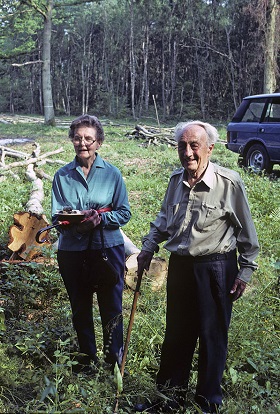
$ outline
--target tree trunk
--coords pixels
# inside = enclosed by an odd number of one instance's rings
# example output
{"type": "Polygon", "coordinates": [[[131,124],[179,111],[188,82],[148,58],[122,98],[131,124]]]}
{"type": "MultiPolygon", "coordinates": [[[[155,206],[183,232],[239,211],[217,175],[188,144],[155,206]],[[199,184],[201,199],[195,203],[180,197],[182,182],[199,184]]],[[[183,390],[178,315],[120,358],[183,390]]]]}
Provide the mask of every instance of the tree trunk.
{"type": "Polygon", "coordinates": [[[198,53],[198,46],[196,42],[195,54],[196,58],[197,71],[198,79],[199,90],[200,98],[200,107],[203,121],[205,118],[205,99],[204,92],[205,94],[204,87],[204,72],[202,68],[203,65],[201,57],[198,53]]]}
{"type": "Polygon", "coordinates": [[[170,106],[170,110],[173,114],[174,112],[174,103],[176,84],[176,78],[177,58],[177,45],[176,40],[174,40],[172,45],[173,47],[172,60],[171,75],[170,73],[171,79],[171,91],[170,106]]]}
{"type": "Polygon", "coordinates": [[[165,62],[164,43],[164,36],[162,36],[162,56],[161,69],[162,73],[161,74],[161,84],[162,98],[163,116],[164,121],[166,118],[167,111],[166,104],[166,100],[165,83],[166,83],[165,76],[165,62]]]}
{"type": "Polygon", "coordinates": [[[52,90],[51,75],[50,65],[51,61],[51,36],[52,20],[52,16],[53,0],[49,0],[46,9],[46,13],[44,19],[43,44],[42,57],[43,61],[42,78],[43,92],[44,112],[45,124],[50,125],[55,125],[54,109],[53,104],[52,90]]]}
{"type": "Polygon", "coordinates": [[[93,57],[91,53],[92,43],[92,33],[90,33],[90,34],[87,47],[86,57],[87,61],[86,70],[86,84],[85,103],[85,113],[88,113],[89,107],[90,86],[90,81],[91,73],[93,58],[93,57]]]}
{"type": "Polygon", "coordinates": [[[237,109],[236,89],[235,84],[235,73],[234,69],[233,56],[232,54],[230,36],[231,28],[226,28],[225,30],[227,39],[228,53],[229,58],[230,62],[230,67],[231,81],[232,93],[235,109],[237,109]]]}
{"type": "Polygon", "coordinates": [[[139,117],[141,117],[142,113],[143,104],[145,103],[145,110],[149,109],[148,108],[147,105],[149,92],[148,87],[148,64],[149,44],[149,28],[148,23],[145,28],[145,31],[146,37],[142,47],[143,51],[143,66],[142,83],[140,99],[139,106],[139,117]]]}
{"type": "Polygon", "coordinates": [[[14,79],[13,79],[14,77],[13,70],[11,70],[10,77],[10,93],[10,97],[9,101],[10,105],[9,104],[10,113],[14,115],[15,111],[14,110],[14,79]]]}
{"type": "Polygon", "coordinates": [[[134,31],[133,27],[134,21],[133,23],[134,18],[133,1],[134,0],[131,0],[131,7],[130,11],[131,11],[130,32],[130,67],[131,87],[131,102],[132,114],[134,119],[136,118],[135,109],[135,91],[136,71],[135,64],[134,43],[134,31]]]}
{"type": "Polygon", "coordinates": [[[277,10],[279,7],[277,4],[277,0],[268,0],[267,13],[266,38],[265,58],[264,77],[264,93],[273,93],[276,88],[276,83],[277,61],[277,44],[276,40],[277,32],[276,26],[277,22],[277,10]]]}

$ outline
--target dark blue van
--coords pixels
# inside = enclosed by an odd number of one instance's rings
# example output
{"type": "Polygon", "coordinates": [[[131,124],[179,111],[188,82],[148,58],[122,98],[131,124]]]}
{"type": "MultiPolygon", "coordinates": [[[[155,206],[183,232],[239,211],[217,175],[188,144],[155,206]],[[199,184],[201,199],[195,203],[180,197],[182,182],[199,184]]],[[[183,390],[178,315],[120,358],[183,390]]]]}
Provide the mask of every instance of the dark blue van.
{"type": "Polygon", "coordinates": [[[280,93],[266,94],[250,96],[245,97],[236,112],[232,120],[227,127],[227,142],[226,147],[230,150],[239,154],[239,165],[245,166],[256,172],[263,170],[269,173],[272,171],[274,164],[280,164],[280,93]]]}

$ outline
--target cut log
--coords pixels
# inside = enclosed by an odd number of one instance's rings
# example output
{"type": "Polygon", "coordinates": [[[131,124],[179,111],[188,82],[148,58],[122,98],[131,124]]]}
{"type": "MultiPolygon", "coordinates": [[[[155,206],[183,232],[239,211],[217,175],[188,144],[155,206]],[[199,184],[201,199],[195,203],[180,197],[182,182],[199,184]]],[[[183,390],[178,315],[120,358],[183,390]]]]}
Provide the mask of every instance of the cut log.
{"type": "Polygon", "coordinates": [[[9,242],[8,247],[13,253],[10,259],[18,257],[24,260],[29,261],[42,253],[42,249],[51,245],[46,235],[47,241],[44,243],[37,243],[35,237],[39,230],[48,225],[46,218],[43,214],[42,202],[44,198],[44,193],[42,180],[39,176],[50,179],[52,177],[45,175],[43,171],[38,171],[38,174],[34,171],[35,163],[48,160],[51,155],[63,152],[63,148],[40,155],[40,144],[34,143],[35,148],[30,156],[26,156],[26,154],[15,151],[9,152],[5,147],[1,147],[1,160],[0,173],[5,174],[12,173],[12,167],[27,167],[26,174],[27,179],[32,183],[32,186],[29,199],[25,207],[26,211],[14,214],[14,225],[10,227],[9,234],[9,242]],[[5,164],[5,155],[10,155],[19,158],[24,158],[24,161],[14,162],[9,164],[5,164]]]}
{"type": "MultiPolygon", "coordinates": [[[[122,230],[121,231],[124,239],[124,243],[126,259],[126,264],[125,281],[127,285],[133,290],[135,289],[137,281],[137,270],[138,266],[137,259],[140,250],[122,230]]],[[[162,287],[167,275],[167,265],[165,260],[158,257],[154,257],[151,262],[149,271],[145,271],[145,280],[150,286],[153,291],[158,290],[162,287]]]]}
{"type": "Polygon", "coordinates": [[[44,193],[42,180],[36,176],[36,175],[33,168],[33,164],[29,164],[27,168],[26,175],[28,179],[32,182],[32,188],[28,202],[27,202],[25,207],[26,211],[39,215],[41,215],[43,212],[42,202],[44,198],[44,193]]]}
{"type": "MultiPolygon", "coordinates": [[[[145,275],[144,280],[151,288],[154,291],[160,290],[166,280],[167,272],[167,264],[165,260],[159,257],[154,257],[151,262],[149,271],[145,271],[145,275]]],[[[126,266],[125,281],[128,286],[134,291],[136,286],[137,280],[137,268],[138,266],[137,261],[137,257],[139,253],[134,253],[126,259],[126,266]]]]}
{"type": "Polygon", "coordinates": [[[147,280],[151,287],[151,289],[155,291],[160,289],[163,285],[166,279],[167,275],[167,264],[165,260],[159,257],[154,257],[151,262],[149,271],[147,273],[147,280]]]}
{"type": "Polygon", "coordinates": [[[38,244],[35,239],[37,232],[42,228],[48,225],[47,219],[44,215],[40,216],[30,213],[26,212],[14,213],[14,225],[10,227],[9,234],[9,242],[8,247],[11,251],[16,252],[18,256],[25,260],[30,260],[37,255],[41,253],[43,244],[45,246],[50,245],[50,243],[38,244]]]}

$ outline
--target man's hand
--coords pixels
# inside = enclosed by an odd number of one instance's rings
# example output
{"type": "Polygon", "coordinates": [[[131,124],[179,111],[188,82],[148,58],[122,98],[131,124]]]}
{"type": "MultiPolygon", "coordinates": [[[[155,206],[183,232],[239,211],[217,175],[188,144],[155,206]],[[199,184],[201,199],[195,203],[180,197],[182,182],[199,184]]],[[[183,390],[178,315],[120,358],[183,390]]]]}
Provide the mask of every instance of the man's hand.
{"type": "Polygon", "coordinates": [[[240,298],[245,290],[246,286],[246,282],[238,278],[236,278],[232,288],[230,292],[231,295],[232,293],[232,300],[235,301],[240,298]]]}
{"type": "Polygon", "coordinates": [[[150,264],[153,257],[153,253],[143,250],[142,250],[137,257],[138,265],[137,275],[141,274],[142,275],[144,270],[149,270],[150,264]]]}
{"type": "Polygon", "coordinates": [[[84,219],[76,228],[78,233],[82,233],[82,234],[90,232],[94,228],[99,225],[101,221],[101,217],[96,210],[90,209],[92,210],[84,210],[83,209],[82,214],[84,214],[84,219]]]}

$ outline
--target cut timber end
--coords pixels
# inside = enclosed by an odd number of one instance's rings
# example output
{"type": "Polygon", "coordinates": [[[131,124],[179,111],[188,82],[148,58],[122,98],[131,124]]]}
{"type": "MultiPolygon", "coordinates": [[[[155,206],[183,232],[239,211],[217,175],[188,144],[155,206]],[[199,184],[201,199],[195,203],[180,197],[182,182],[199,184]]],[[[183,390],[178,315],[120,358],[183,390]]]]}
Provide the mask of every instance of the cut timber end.
{"type": "Polygon", "coordinates": [[[14,213],[14,225],[10,227],[9,234],[9,242],[8,247],[11,251],[16,252],[18,256],[25,260],[30,260],[37,255],[41,253],[42,247],[48,245],[48,242],[42,244],[38,244],[35,239],[36,234],[41,228],[46,227],[48,223],[44,215],[40,216],[27,212],[14,213]]]}
{"type": "MultiPolygon", "coordinates": [[[[167,273],[167,264],[165,260],[158,257],[154,257],[151,262],[149,271],[145,272],[144,280],[148,283],[153,291],[159,290],[163,285],[166,279],[167,273]]],[[[135,290],[136,285],[137,281],[137,268],[138,266],[137,261],[137,257],[139,253],[135,253],[130,256],[126,259],[126,267],[125,282],[131,289],[135,290]]]]}

